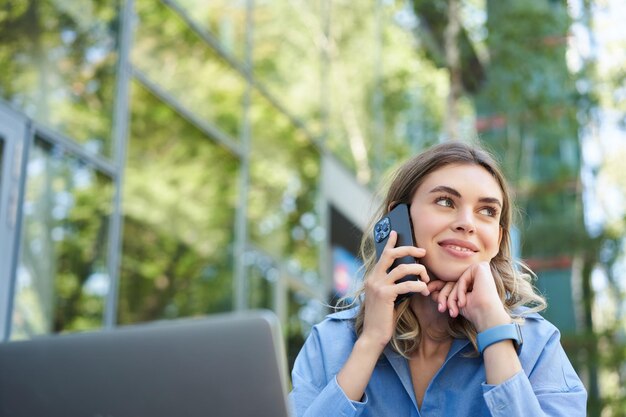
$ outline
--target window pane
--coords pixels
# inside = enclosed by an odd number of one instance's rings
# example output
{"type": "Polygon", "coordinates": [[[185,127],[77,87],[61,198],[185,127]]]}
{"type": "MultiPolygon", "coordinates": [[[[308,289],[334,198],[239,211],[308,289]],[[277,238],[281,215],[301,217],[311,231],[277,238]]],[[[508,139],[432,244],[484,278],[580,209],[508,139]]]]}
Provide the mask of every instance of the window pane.
{"type": "Polygon", "coordinates": [[[321,90],[321,47],[327,44],[320,16],[320,0],[276,0],[255,2],[254,13],[253,68],[255,77],[266,85],[276,98],[297,117],[302,119],[309,129],[315,134],[321,133],[320,115],[321,90]]]}
{"type": "Polygon", "coordinates": [[[57,147],[38,139],[31,150],[27,167],[27,179],[20,258],[17,275],[11,339],[17,339],[54,332],[99,328],[102,324],[105,299],[108,292],[110,279],[107,270],[108,227],[112,202],[112,181],[76,158],[57,147]]]}
{"type": "Polygon", "coordinates": [[[248,296],[248,307],[252,309],[274,309],[274,296],[275,286],[280,274],[278,267],[272,259],[259,251],[250,250],[246,254],[245,262],[247,269],[247,287],[246,292],[248,296]]]}
{"type": "Polygon", "coordinates": [[[214,142],[138,84],[133,84],[131,129],[124,188],[124,229],[119,304],[119,321],[125,323],[232,310],[234,215],[237,195],[238,161],[234,156],[214,142]]]}
{"type": "Polygon", "coordinates": [[[371,179],[370,162],[368,152],[371,146],[370,130],[375,120],[371,112],[374,92],[376,68],[380,41],[376,36],[376,4],[372,2],[332,2],[330,41],[335,46],[329,54],[330,70],[329,77],[331,109],[329,113],[330,131],[327,144],[335,156],[356,172],[359,181],[366,182],[371,179]]]}
{"type": "Polygon", "coordinates": [[[412,27],[415,17],[409,2],[331,2],[329,66],[329,132],[326,144],[331,152],[355,173],[358,181],[375,185],[384,177],[384,171],[395,164],[407,154],[414,153],[439,140],[449,82],[447,71],[435,66],[420,44],[416,44],[412,27]]]}
{"type": "Polygon", "coordinates": [[[245,79],[220,58],[203,40],[190,29],[176,13],[159,2],[151,0],[139,0],[135,3],[139,19],[132,56],[134,65],[176,98],[181,103],[201,118],[211,121],[234,139],[238,139],[242,115],[242,99],[245,88],[245,79]]]}
{"type": "Polygon", "coordinates": [[[250,182],[248,210],[250,235],[253,242],[276,259],[286,259],[293,275],[309,277],[312,285],[319,281],[318,268],[318,246],[324,240],[325,232],[319,221],[316,205],[320,167],[320,157],[317,151],[287,117],[279,112],[259,94],[255,93],[252,97],[251,119],[252,127],[252,147],[250,157],[250,182]]]}
{"type": "Polygon", "coordinates": [[[4,138],[0,137],[0,197],[2,194],[3,184],[2,179],[3,181],[3,173],[4,167],[3,169],[4,163],[4,138]]]}
{"type": "Polygon", "coordinates": [[[201,0],[176,0],[183,7],[193,20],[197,22],[204,27],[210,32],[219,40],[222,47],[228,52],[243,62],[245,55],[246,19],[247,7],[247,0],[213,0],[209,1],[201,0]]]}
{"type": "Polygon", "coordinates": [[[2,67],[0,74],[0,96],[9,101],[33,118],[62,132],[88,147],[92,151],[111,156],[111,133],[115,82],[115,70],[118,54],[117,38],[119,1],[94,2],[90,1],[77,2],[43,0],[11,2],[3,7],[0,29],[0,60],[2,67]]]}
{"type": "Polygon", "coordinates": [[[311,329],[314,324],[320,321],[327,312],[323,304],[316,300],[312,299],[304,293],[293,289],[288,290],[288,317],[284,332],[286,339],[287,353],[289,369],[291,371],[294,361],[311,329]]]}

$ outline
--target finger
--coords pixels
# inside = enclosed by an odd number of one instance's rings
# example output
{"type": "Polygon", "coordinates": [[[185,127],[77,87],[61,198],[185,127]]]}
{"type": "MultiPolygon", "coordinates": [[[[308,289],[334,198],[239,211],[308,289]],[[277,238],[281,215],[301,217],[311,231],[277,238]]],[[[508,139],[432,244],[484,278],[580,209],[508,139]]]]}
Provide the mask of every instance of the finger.
{"type": "Polygon", "coordinates": [[[447,305],[447,300],[455,284],[451,282],[447,282],[442,289],[441,289],[437,300],[438,304],[438,311],[442,313],[446,311],[447,305]]]}
{"type": "Polygon", "coordinates": [[[420,280],[426,283],[430,281],[430,278],[427,273],[426,269],[423,265],[416,263],[411,264],[401,264],[396,267],[388,274],[387,279],[390,283],[394,283],[403,278],[412,275],[418,276],[420,280]]]}
{"type": "Polygon", "coordinates": [[[374,305],[374,300],[379,300],[375,302],[387,303],[391,303],[392,304],[396,297],[395,289],[391,286],[379,283],[365,282],[366,292],[366,298],[370,300],[371,304],[369,305],[374,305]]]}
{"type": "Polygon", "coordinates": [[[461,308],[465,307],[467,300],[466,294],[468,290],[469,283],[473,282],[473,267],[470,267],[463,273],[457,282],[458,286],[458,304],[461,308]]]}
{"type": "Polygon", "coordinates": [[[395,259],[405,256],[410,256],[416,258],[420,258],[426,255],[425,249],[412,246],[403,246],[395,247],[398,236],[396,231],[392,230],[390,233],[380,258],[379,263],[387,269],[389,269],[393,263],[395,259]]]}
{"type": "Polygon", "coordinates": [[[403,247],[391,248],[385,248],[381,255],[381,259],[379,262],[380,265],[385,268],[385,271],[389,270],[398,259],[406,257],[410,257],[412,263],[418,264],[417,258],[420,258],[424,256],[426,252],[425,249],[415,247],[411,246],[401,246],[403,247]]]}
{"type": "Polygon", "coordinates": [[[396,291],[398,295],[408,293],[410,292],[415,293],[419,293],[427,297],[430,293],[426,284],[426,283],[419,281],[406,281],[401,283],[394,285],[396,291]]]}
{"type": "Polygon", "coordinates": [[[384,248],[378,261],[377,266],[385,272],[389,271],[392,266],[394,262],[398,257],[397,253],[399,248],[395,248],[397,241],[398,236],[396,231],[392,230],[389,234],[389,236],[384,248]]]}
{"type": "Polygon", "coordinates": [[[421,258],[425,256],[426,252],[425,248],[421,248],[414,246],[399,246],[390,249],[389,252],[393,258],[398,258],[406,256],[410,256],[414,258],[421,258]]]}
{"type": "Polygon", "coordinates": [[[428,283],[428,288],[430,292],[430,296],[433,302],[437,303],[439,294],[440,294],[440,290],[445,286],[445,282],[444,282],[440,280],[433,280],[428,283]]]}
{"type": "Polygon", "coordinates": [[[457,317],[458,315],[459,309],[457,301],[458,297],[458,281],[454,286],[447,300],[448,309],[451,317],[457,317]]]}
{"type": "MultiPolygon", "coordinates": [[[[428,282],[428,288],[431,293],[435,292],[439,293],[440,290],[444,287],[446,283],[445,281],[437,280],[433,280],[428,282]]],[[[435,298],[434,301],[438,301],[435,298]]]]}
{"type": "Polygon", "coordinates": [[[388,239],[378,262],[378,264],[382,266],[385,271],[390,268],[392,264],[394,259],[389,252],[394,248],[397,241],[397,232],[392,230],[389,234],[388,239]]]}

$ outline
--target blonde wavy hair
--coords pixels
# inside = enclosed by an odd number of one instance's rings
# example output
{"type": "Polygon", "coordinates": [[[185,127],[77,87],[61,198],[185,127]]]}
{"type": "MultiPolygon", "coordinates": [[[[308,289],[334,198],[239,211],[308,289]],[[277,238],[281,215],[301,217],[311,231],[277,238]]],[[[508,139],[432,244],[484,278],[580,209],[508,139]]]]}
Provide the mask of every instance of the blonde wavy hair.
{"type": "MultiPolygon", "coordinates": [[[[516,262],[512,259],[510,229],[512,223],[513,211],[509,187],[495,160],[488,152],[476,145],[470,145],[459,142],[447,142],[431,148],[407,161],[395,171],[385,197],[369,224],[362,238],[360,251],[364,264],[365,280],[370,275],[376,263],[376,253],[372,235],[375,222],[387,213],[392,204],[403,203],[410,204],[415,192],[429,174],[442,167],[452,164],[465,164],[481,166],[493,176],[502,190],[503,200],[500,222],[502,237],[498,253],[490,262],[498,293],[508,314],[514,319],[521,322],[523,317],[513,316],[513,310],[521,306],[530,307],[523,314],[541,311],[547,307],[545,299],[535,291],[531,281],[536,277],[531,270],[520,262],[516,262]]],[[[417,318],[410,307],[410,297],[403,301],[396,307],[395,318],[396,325],[390,344],[396,352],[407,358],[419,347],[421,329],[417,318]]],[[[468,338],[477,352],[476,330],[472,324],[462,316],[448,319],[447,334],[453,338],[468,338]]],[[[361,306],[355,320],[355,329],[358,336],[362,333],[364,321],[364,307],[368,300],[364,296],[364,283],[353,296],[354,301],[350,306],[360,302],[361,306]]]]}

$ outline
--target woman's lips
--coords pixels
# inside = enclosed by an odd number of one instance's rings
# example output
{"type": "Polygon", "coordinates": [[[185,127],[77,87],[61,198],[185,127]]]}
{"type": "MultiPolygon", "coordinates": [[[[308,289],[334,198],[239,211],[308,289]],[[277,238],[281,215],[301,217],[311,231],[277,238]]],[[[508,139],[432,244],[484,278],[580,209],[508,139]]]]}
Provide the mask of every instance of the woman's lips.
{"type": "Polygon", "coordinates": [[[473,243],[465,241],[454,239],[439,241],[439,245],[448,253],[456,257],[463,258],[471,257],[476,252],[478,252],[478,248],[473,243]]]}

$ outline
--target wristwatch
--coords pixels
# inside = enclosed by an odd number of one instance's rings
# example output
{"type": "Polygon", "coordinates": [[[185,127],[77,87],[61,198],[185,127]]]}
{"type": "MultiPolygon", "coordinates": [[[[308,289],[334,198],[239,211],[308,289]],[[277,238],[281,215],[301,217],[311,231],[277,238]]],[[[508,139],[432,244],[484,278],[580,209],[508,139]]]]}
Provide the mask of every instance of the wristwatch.
{"type": "Polygon", "coordinates": [[[509,339],[513,341],[516,350],[519,355],[523,342],[522,332],[519,323],[511,323],[493,327],[477,334],[477,342],[479,353],[482,354],[485,349],[489,346],[500,341],[509,339]]]}

